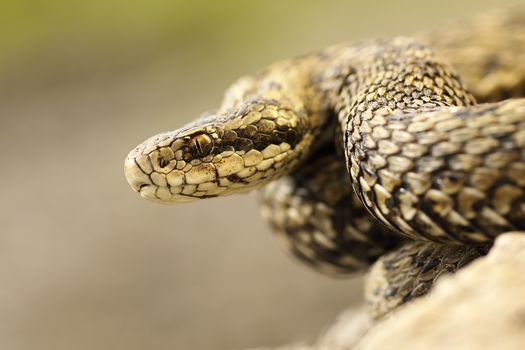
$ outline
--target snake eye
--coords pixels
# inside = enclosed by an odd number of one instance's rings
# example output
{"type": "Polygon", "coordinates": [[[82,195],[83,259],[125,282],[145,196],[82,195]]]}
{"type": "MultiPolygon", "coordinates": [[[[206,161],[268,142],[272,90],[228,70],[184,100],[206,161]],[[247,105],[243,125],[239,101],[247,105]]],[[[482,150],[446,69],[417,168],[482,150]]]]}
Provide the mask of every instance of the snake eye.
{"type": "Polygon", "coordinates": [[[190,140],[189,147],[191,152],[193,156],[198,157],[203,157],[211,153],[214,145],[212,139],[208,135],[204,134],[200,134],[195,136],[190,140]]]}

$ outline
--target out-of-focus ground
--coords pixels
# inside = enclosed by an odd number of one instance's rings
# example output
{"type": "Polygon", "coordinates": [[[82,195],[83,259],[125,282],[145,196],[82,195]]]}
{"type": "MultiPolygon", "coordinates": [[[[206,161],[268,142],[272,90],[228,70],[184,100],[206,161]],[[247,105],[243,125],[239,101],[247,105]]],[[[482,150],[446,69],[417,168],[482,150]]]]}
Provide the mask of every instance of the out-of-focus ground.
{"type": "MultiPolygon", "coordinates": [[[[123,160],[129,150],[151,134],[176,127],[219,104],[224,89],[238,77],[274,61],[342,41],[410,33],[431,29],[496,6],[493,1],[394,1],[378,3],[359,1],[159,1],[137,2],[123,1],[10,0],[0,3],[0,148],[1,152],[0,241],[0,348],[5,350],[118,349],[226,349],[274,345],[315,336],[340,310],[360,300],[361,279],[331,280],[307,270],[284,255],[258,215],[254,194],[173,206],[163,206],[146,202],[128,188],[123,175],[123,160]]],[[[500,1],[497,6],[512,4],[518,1],[500,1]]]]}

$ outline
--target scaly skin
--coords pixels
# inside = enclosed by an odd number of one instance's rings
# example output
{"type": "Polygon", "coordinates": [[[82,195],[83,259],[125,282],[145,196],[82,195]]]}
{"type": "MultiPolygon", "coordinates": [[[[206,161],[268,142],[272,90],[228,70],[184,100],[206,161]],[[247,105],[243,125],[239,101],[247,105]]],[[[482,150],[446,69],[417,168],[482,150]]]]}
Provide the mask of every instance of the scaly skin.
{"type": "MultiPolygon", "coordinates": [[[[230,89],[218,111],[202,117],[180,129],[154,136],[130,152],[126,160],[126,176],[131,186],[145,198],[162,203],[173,203],[245,192],[275,181],[263,193],[263,208],[276,232],[291,244],[291,252],[318,270],[345,273],[361,268],[395,245],[394,231],[412,239],[451,244],[487,245],[502,232],[525,228],[525,98],[478,105],[454,69],[458,69],[468,85],[480,101],[496,101],[502,98],[523,96],[525,76],[525,15],[508,12],[492,15],[434,35],[423,35],[419,39],[395,38],[334,46],[318,52],[275,64],[256,74],[242,78],[230,89]],[[330,181],[331,176],[344,176],[340,169],[329,175],[315,174],[308,166],[330,168],[333,152],[317,152],[328,142],[335,142],[344,155],[348,172],[338,194],[347,204],[339,206],[333,186],[316,184],[330,181]],[[351,183],[362,205],[388,228],[371,224],[365,229],[357,227],[362,210],[346,188],[351,183]],[[316,213],[315,217],[305,218],[306,213],[316,213]],[[317,227],[319,221],[332,224],[317,227]]],[[[423,291],[413,279],[415,291],[381,297],[385,304],[399,305],[423,291]]],[[[457,248],[428,244],[425,249],[436,250],[445,261],[457,248]]]]}
{"type": "Polygon", "coordinates": [[[375,220],[371,219],[355,194],[347,177],[344,162],[335,156],[332,147],[327,147],[313,154],[297,172],[280,180],[269,183],[260,194],[261,214],[270,224],[279,239],[293,255],[314,269],[324,274],[335,276],[353,273],[367,267],[385,253],[407,241],[375,220]]]}
{"type": "Polygon", "coordinates": [[[472,246],[442,245],[418,241],[405,244],[400,248],[382,256],[372,267],[365,284],[365,292],[367,307],[372,317],[378,319],[383,317],[410,300],[427,294],[438,278],[444,275],[454,273],[477,258],[488,253],[490,245],[472,246]]]}

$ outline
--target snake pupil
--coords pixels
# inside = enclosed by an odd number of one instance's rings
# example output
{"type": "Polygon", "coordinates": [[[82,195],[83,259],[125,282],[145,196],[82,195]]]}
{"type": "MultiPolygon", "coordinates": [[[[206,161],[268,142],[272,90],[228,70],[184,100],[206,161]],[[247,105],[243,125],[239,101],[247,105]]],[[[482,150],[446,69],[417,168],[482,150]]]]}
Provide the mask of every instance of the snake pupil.
{"type": "Polygon", "coordinates": [[[201,157],[205,156],[209,154],[213,148],[213,142],[211,138],[207,135],[203,134],[199,134],[191,139],[189,145],[190,150],[193,156],[197,157],[201,157]]]}
{"type": "Polygon", "coordinates": [[[202,146],[197,139],[196,141],[195,139],[195,148],[197,153],[202,153],[202,146]]]}

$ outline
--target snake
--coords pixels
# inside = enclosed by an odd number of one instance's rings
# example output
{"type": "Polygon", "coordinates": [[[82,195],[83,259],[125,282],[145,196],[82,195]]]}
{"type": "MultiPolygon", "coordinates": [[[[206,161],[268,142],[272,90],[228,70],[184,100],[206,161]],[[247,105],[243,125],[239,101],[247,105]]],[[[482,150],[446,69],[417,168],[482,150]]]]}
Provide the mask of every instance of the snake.
{"type": "Polygon", "coordinates": [[[494,239],[505,232],[525,229],[525,64],[525,11],[513,9],[484,14],[435,31],[408,37],[383,38],[340,44],[272,64],[256,73],[242,77],[228,89],[220,107],[177,129],[157,134],[132,149],[125,161],[125,175],[129,185],[145,199],[165,204],[193,201],[259,190],[261,212],[289,252],[311,268],[329,275],[342,276],[369,268],[365,293],[370,312],[376,318],[383,317],[407,302],[427,294],[439,277],[454,272],[488,252],[494,239]]]}

